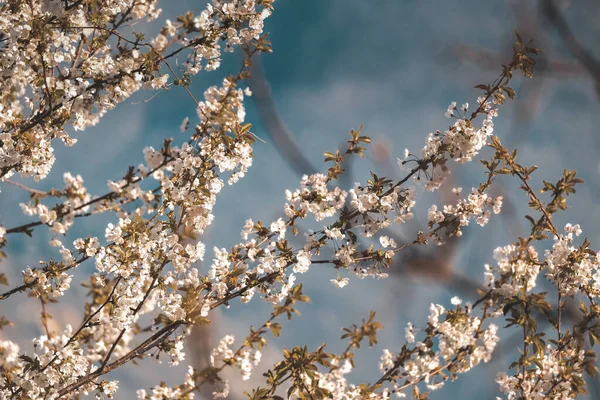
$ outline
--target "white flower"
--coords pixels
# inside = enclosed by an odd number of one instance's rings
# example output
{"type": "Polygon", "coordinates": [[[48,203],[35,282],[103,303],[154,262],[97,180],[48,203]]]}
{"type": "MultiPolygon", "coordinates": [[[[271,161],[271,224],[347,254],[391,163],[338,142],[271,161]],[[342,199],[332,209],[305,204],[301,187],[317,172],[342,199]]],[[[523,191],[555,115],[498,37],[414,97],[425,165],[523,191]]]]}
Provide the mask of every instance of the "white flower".
{"type": "Polygon", "coordinates": [[[581,228],[580,230],[580,225],[578,224],[573,225],[569,223],[567,223],[564,228],[565,232],[569,233],[573,233],[577,236],[580,236],[582,232],[581,228]]]}
{"type": "Polygon", "coordinates": [[[299,250],[299,251],[296,257],[298,262],[294,265],[293,270],[296,273],[303,273],[307,272],[311,264],[311,259],[310,261],[311,254],[303,250],[299,250]]]}
{"type": "Polygon", "coordinates": [[[447,112],[446,110],[445,116],[446,118],[450,118],[454,115],[453,112],[455,109],[456,111],[456,102],[452,102],[448,107],[447,112]]]}
{"type": "Polygon", "coordinates": [[[381,246],[385,248],[388,247],[396,247],[396,244],[394,240],[386,236],[381,236],[379,239],[381,246]]]}
{"type": "Polygon", "coordinates": [[[494,214],[499,214],[501,211],[502,206],[503,202],[503,196],[497,196],[495,200],[493,206],[493,210],[494,214]]]}
{"type": "Polygon", "coordinates": [[[279,218],[279,219],[271,224],[270,227],[271,232],[276,233],[278,234],[278,238],[280,239],[284,239],[285,238],[286,230],[286,225],[285,221],[281,218],[279,218]]]}
{"type": "Polygon", "coordinates": [[[415,329],[413,324],[409,322],[406,328],[405,329],[405,338],[408,344],[409,343],[414,343],[415,341],[415,329]]]}
{"type": "Polygon", "coordinates": [[[244,240],[248,240],[248,237],[249,235],[252,231],[254,226],[254,221],[253,223],[252,219],[247,219],[243,228],[241,232],[241,235],[244,240]]]}
{"type": "Polygon", "coordinates": [[[349,278],[342,278],[338,276],[336,279],[332,279],[329,281],[336,286],[336,287],[341,288],[345,287],[349,282],[349,278]]]}
{"type": "Polygon", "coordinates": [[[382,373],[385,373],[394,366],[394,355],[388,349],[384,349],[381,357],[380,360],[379,368],[382,373]]]}
{"type": "MultiPolygon", "coordinates": [[[[118,193],[122,192],[121,191],[122,185],[121,187],[121,182],[115,182],[111,180],[109,180],[108,183],[109,190],[111,190],[111,192],[118,193]]],[[[123,183],[124,185],[124,182],[123,183]]]]}
{"type": "Polygon", "coordinates": [[[189,117],[185,117],[181,124],[179,128],[180,132],[185,132],[187,130],[189,122],[189,117]]]}

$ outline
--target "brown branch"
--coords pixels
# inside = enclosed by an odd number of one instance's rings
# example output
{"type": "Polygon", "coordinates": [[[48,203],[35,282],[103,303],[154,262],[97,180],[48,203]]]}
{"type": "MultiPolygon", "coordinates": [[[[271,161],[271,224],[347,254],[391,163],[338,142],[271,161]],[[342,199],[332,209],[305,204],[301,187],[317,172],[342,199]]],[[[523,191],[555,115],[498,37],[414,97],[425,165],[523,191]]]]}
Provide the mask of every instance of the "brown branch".
{"type": "Polygon", "coordinates": [[[36,194],[45,195],[48,193],[41,190],[34,189],[17,182],[10,179],[4,179],[4,183],[5,182],[20,188],[32,194],[36,194]]]}
{"type": "Polygon", "coordinates": [[[583,66],[588,72],[594,80],[596,84],[596,91],[600,96],[600,62],[594,57],[592,53],[588,50],[578,41],[566,20],[556,5],[555,1],[551,0],[542,0],[541,5],[541,10],[559,34],[571,53],[583,66]]]}
{"type": "Polygon", "coordinates": [[[248,81],[260,117],[281,156],[283,161],[289,165],[295,173],[301,176],[305,174],[313,174],[318,171],[303,154],[294,141],[292,133],[280,117],[272,97],[271,91],[259,58],[254,60],[253,66],[251,72],[253,78],[248,81]]]}

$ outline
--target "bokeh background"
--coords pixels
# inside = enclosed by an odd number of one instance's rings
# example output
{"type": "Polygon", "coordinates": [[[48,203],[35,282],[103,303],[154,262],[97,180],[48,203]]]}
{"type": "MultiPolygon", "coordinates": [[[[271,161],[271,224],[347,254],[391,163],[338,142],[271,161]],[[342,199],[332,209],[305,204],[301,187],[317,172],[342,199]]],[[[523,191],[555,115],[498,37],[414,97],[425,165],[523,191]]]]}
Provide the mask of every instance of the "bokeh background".
{"type": "MultiPolygon", "coordinates": [[[[395,163],[407,148],[418,154],[428,132],[447,129],[449,122],[443,115],[450,101],[475,103],[480,92],[472,86],[493,81],[510,56],[515,29],[545,51],[533,81],[517,76],[512,85],[519,97],[501,108],[495,131],[505,145],[518,148],[522,163],[540,166],[533,178],[540,188],[541,180],[557,181],[564,168],[575,169],[586,182],[570,200],[570,210],[556,217],[557,224],[579,223],[595,248],[600,247],[599,159],[600,69],[591,61],[575,54],[542,0],[450,0],[276,0],[274,14],[265,25],[273,45],[273,54],[262,55],[253,85],[255,96],[247,101],[248,121],[254,124],[253,131],[267,143],[256,142],[254,165],[244,179],[223,191],[215,209],[215,223],[202,239],[210,250],[214,246],[229,248],[240,240],[239,232],[247,217],[269,223],[283,215],[284,190],[299,187],[300,172],[325,171],[322,152],[344,147],[350,130],[360,127],[373,141],[364,160],[357,157],[347,166],[346,187],[368,178],[370,171],[396,179],[402,176],[395,163]]],[[[424,327],[431,302],[446,304],[456,294],[468,301],[476,299],[475,286],[483,280],[483,264],[493,262],[493,249],[528,234],[526,198],[514,180],[503,180],[494,193],[507,197],[505,213],[493,217],[488,227],[469,226],[462,238],[443,248],[424,248],[401,255],[386,281],[351,279],[349,286],[338,290],[328,281],[338,275],[331,266],[313,265],[307,274],[297,276],[313,303],[299,306],[303,315],[285,323],[280,339],[269,339],[261,364],[246,383],[233,371],[228,373],[234,399],[244,398],[243,392],[264,382],[260,372],[280,360],[282,347],[307,344],[313,350],[324,341],[331,352],[342,352],[347,343],[339,340],[342,328],[368,318],[370,309],[377,311],[377,319],[385,326],[374,349],[360,348],[351,380],[356,383],[375,381],[379,375],[378,362],[382,349],[398,350],[404,342],[404,328],[408,321],[424,327]]],[[[42,189],[61,186],[64,171],[81,174],[90,193],[104,194],[107,180],[121,178],[129,165],[142,163],[144,146],[160,147],[165,136],[182,143],[186,136],[177,129],[185,117],[196,123],[195,106],[183,90],[175,87],[154,97],[152,92],[142,92],[105,116],[97,126],[73,135],[80,141],[72,149],[56,144],[57,161],[49,178],[32,186],[42,189]]],[[[245,305],[235,301],[229,309],[216,312],[210,329],[191,336],[187,362],[201,366],[208,350],[225,334],[235,334],[238,343],[246,336],[250,325],[258,326],[269,317],[270,306],[256,299],[245,305]]],[[[511,330],[503,333],[494,360],[432,394],[431,398],[488,399],[500,394],[494,380],[496,373],[505,370],[518,345],[511,330]]],[[[553,2],[588,55],[598,57],[600,3],[589,0],[553,2]]],[[[0,266],[13,284],[19,281],[20,270],[60,254],[47,246],[48,229],[37,229],[32,237],[11,237],[7,258],[0,266]]],[[[123,367],[109,377],[121,380],[117,399],[135,399],[135,390],[152,386],[162,380],[172,385],[183,381],[184,369],[144,362],[123,367]]],[[[17,341],[25,351],[32,351],[31,338],[42,334],[39,302],[20,295],[0,305],[15,325],[0,333],[1,337],[17,341]]],[[[90,262],[76,270],[72,291],[58,306],[50,306],[55,329],[80,322],[85,289],[76,285],[94,270],[90,262]]],[[[18,204],[27,200],[27,194],[4,184],[0,196],[0,224],[7,228],[27,221],[18,204]]],[[[425,229],[427,208],[433,202],[444,204],[444,198],[419,193],[415,222],[393,232],[397,243],[412,240],[419,229],[425,229]]],[[[227,54],[219,71],[199,74],[190,87],[195,96],[239,68],[240,54],[227,54]]],[[[157,23],[134,27],[152,37],[160,22],[191,10],[202,11],[205,1],[163,1],[163,14],[157,23]]],[[[106,225],[117,218],[104,215],[78,220],[66,240],[88,234],[102,236],[106,225]]],[[[453,169],[453,184],[468,190],[485,177],[481,168],[475,162],[453,169]]],[[[207,271],[213,253],[209,250],[201,271],[207,271]]],[[[590,398],[600,398],[593,381],[590,398]]],[[[302,244],[302,235],[291,242],[302,244]]],[[[491,155],[486,149],[481,158],[491,155]]]]}

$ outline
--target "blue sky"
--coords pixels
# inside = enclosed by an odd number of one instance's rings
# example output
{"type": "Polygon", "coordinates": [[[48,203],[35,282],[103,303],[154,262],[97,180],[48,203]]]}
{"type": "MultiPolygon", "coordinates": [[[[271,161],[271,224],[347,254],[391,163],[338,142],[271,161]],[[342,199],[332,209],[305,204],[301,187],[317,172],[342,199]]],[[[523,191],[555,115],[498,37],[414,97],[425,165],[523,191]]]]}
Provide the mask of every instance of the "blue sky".
{"type": "MultiPolygon", "coordinates": [[[[450,50],[459,43],[484,48],[508,61],[516,22],[509,1],[370,0],[276,0],[274,16],[265,24],[275,51],[261,57],[278,111],[309,160],[323,170],[322,153],[340,146],[350,130],[364,124],[363,132],[390,151],[394,159],[402,156],[405,147],[418,153],[428,132],[448,127],[444,114],[449,101],[474,103],[479,92],[472,86],[493,81],[500,69],[488,70],[453,57],[450,50]]],[[[514,85],[520,98],[501,109],[495,132],[511,146],[518,145],[523,162],[541,167],[533,179],[557,180],[564,168],[576,169],[587,182],[572,200],[568,215],[557,221],[579,223],[594,245],[600,242],[599,176],[598,142],[599,102],[591,81],[584,76],[574,79],[544,79],[536,114],[529,126],[514,122],[517,109],[529,103],[535,90],[519,76],[514,85]]],[[[284,324],[283,336],[269,347],[262,365],[275,362],[282,345],[307,344],[314,348],[325,340],[334,351],[346,346],[338,340],[341,327],[360,322],[374,308],[385,327],[377,350],[361,349],[357,371],[351,377],[358,382],[375,378],[381,349],[402,347],[405,323],[410,320],[418,325],[426,320],[430,301],[449,303],[450,293],[441,286],[406,277],[377,281],[352,280],[349,286],[339,291],[328,282],[338,274],[324,266],[313,266],[309,273],[299,277],[314,304],[301,306],[304,315],[284,324]]],[[[76,135],[80,141],[73,149],[56,145],[57,161],[50,177],[39,184],[39,188],[60,187],[65,170],[81,174],[92,194],[104,193],[107,180],[121,178],[127,167],[143,161],[143,146],[160,147],[163,137],[185,138],[177,129],[186,116],[195,122],[195,107],[183,90],[176,88],[143,102],[153,94],[145,91],[108,114],[99,125],[76,135]]],[[[245,179],[223,191],[215,209],[216,221],[203,240],[209,250],[215,245],[228,248],[239,240],[239,231],[247,218],[269,222],[283,215],[284,190],[297,188],[299,179],[274,147],[249,100],[247,120],[254,124],[254,132],[268,143],[256,143],[254,165],[245,179]]],[[[515,239],[505,234],[519,228],[524,236],[526,196],[515,192],[515,181],[503,181],[518,209],[519,221],[503,224],[495,218],[489,228],[469,227],[456,258],[456,268],[479,280],[483,275],[483,263],[492,262],[492,250],[515,239]]],[[[481,398],[481,393],[499,394],[491,378],[507,364],[498,350],[499,362],[464,377],[430,398],[481,398]]],[[[44,229],[37,230],[33,238],[11,238],[10,257],[1,267],[16,277],[25,266],[58,254],[44,250],[48,235],[44,229]]],[[[219,316],[215,337],[236,331],[240,340],[251,324],[258,325],[268,317],[269,307],[255,300],[249,305],[234,304],[219,316]]],[[[121,376],[124,389],[117,398],[130,398],[133,390],[153,384],[147,377],[166,376],[172,384],[181,380],[164,366],[158,368],[127,366],[121,376]]],[[[585,43],[593,44],[598,32],[592,23],[598,7],[593,7],[585,13],[575,5],[564,9],[585,43]]],[[[224,75],[238,69],[239,56],[227,55],[219,72],[198,74],[190,88],[198,98],[208,85],[218,83],[224,75]]],[[[5,186],[0,197],[2,224],[9,227],[26,218],[19,214],[18,202],[26,199],[5,186]]],[[[552,58],[570,59],[551,29],[547,29],[538,44],[552,58]]],[[[467,188],[484,177],[475,162],[456,171],[456,181],[467,188]]],[[[353,164],[351,182],[364,180],[370,171],[383,167],[369,156],[353,164]]],[[[97,218],[78,223],[71,235],[102,234],[107,219],[97,218]]],[[[201,9],[203,1],[163,2],[164,18],[172,18],[188,8],[201,9]]],[[[529,30],[534,26],[535,1],[522,1],[529,13],[529,30]]],[[[36,318],[23,328],[31,338],[40,330],[36,318]]],[[[37,316],[37,303],[22,302],[19,306],[37,316]]],[[[73,304],[64,320],[77,319],[77,307],[73,304]]],[[[418,218],[423,221],[427,207],[418,209],[418,218]]],[[[91,265],[79,269],[78,274],[91,271],[91,265]]],[[[398,178],[399,170],[385,170],[398,178]]],[[[5,332],[10,338],[16,329],[5,332]]]]}

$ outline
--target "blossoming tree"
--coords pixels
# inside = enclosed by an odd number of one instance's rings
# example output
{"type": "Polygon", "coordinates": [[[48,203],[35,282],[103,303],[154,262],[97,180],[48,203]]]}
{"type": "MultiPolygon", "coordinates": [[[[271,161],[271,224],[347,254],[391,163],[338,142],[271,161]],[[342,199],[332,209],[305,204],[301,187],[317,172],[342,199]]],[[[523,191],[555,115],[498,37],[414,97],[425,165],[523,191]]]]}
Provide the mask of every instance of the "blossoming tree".
{"type": "MultiPolygon", "coordinates": [[[[123,34],[123,27],[161,16],[156,0],[9,1],[0,4],[0,181],[1,190],[27,190],[31,201],[20,205],[29,221],[17,226],[0,226],[0,246],[6,249],[11,237],[47,229],[54,235],[49,245],[59,248],[63,259],[44,261],[36,268],[24,268],[21,282],[9,282],[2,273],[0,282],[8,287],[0,296],[0,301],[27,294],[40,300],[45,334],[33,339],[33,349],[21,349],[11,340],[0,341],[0,399],[58,399],[94,394],[98,398],[115,396],[119,381],[106,379],[106,375],[143,357],[163,358],[176,365],[184,361],[183,342],[194,326],[210,324],[212,311],[240,299],[236,307],[252,307],[252,302],[266,301],[274,307],[262,325],[239,338],[240,332],[223,337],[210,356],[211,365],[201,370],[190,368],[178,386],[158,385],[137,391],[140,399],[191,399],[204,385],[213,388],[215,398],[226,397],[231,389],[220,373],[227,368],[239,370],[243,379],[249,378],[270,335],[278,336],[283,326],[279,320],[295,315],[297,303],[309,300],[295,276],[310,273],[311,264],[331,266],[331,282],[341,290],[356,277],[386,278],[395,256],[406,248],[433,242],[443,246],[449,237],[459,237],[472,220],[483,227],[502,209],[503,198],[489,195],[497,177],[506,174],[519,181],[532,210],[530,235],[495,250],[496,265],[486,265],[482,273],[486,280],[477,301],[470,303],[454,296],[450,310],[433,303],[428,318],[405,329],[406,344],[382,352],[379,379],[371,382],[351,382],[345,377],[354,367],[354,354],[364,340],[373,345],[382,326],[373,313],[361,324],[344,329],[345,352],[329,353],[324,345],[312,351],[302,344],[284,351],[279,362],[269,367],[261,386],[246,394],[249,398],[352,399],[382,399],[411,396],[420,399],[493,357],[500,323],[522,330],[520,353],[508,371],[497,378],[501,390],[509,399],[574,398],[586,391],[584,376],[596,374],[594,344],[600,335],[597,298],[600,293],[600,263],[577,224],[557,228],[551,216],[566,207],[567,197],[581,181],[569,170],[555,182],[543,182],[544,199],[533,187],[535,166],[527,166],[493,134],[493,120],[506,99],[516,97],[509,84],[516,71],[531,79],[537,49],[517,35],[512,57],[493,83],[476,86],[483,92],[473,105],[451,103],[446,113],[450,126],[427,136],[420,152],[407,151],[397,162],[404,178],[395,181],[377,175],[347,191],[336,185],[345,159],[362,154],[370,140],[360,129],[351,131],[346,148],[325,153],[326,169],[303,177],[297,189],[287,191],[282,218],[267,222],[248,220],[241,230],[242,240],[230,249],[216,248],[207,274],[202,274],[195,263],[206,258],[203,234],[214,218],[211,212],[223,187],[241,180],[252,163],[256,136],[245,119],[244,99],[252,93],[244,86],[255,55],[271,50],[262,26],[273,10],[273,0],[215,0],[200,12],[191,11],[165,24],[150,40],[140,33],[123,34]],[[53,142],[60,139],[69,147],[77,142],[67,132],[95,125],[110,110],[141,89],[161,90],[180,86],[196,104],[199,122],[184,121],[179,130],[189,133],[187,142],[177,146],[167,137],[160,149],[144,148],[145,162],[109,182],[107,193],[89,194],[80,175],[65,173],[64,187],[42,192],[12,179],[43,180],[54,164],[53,142]],[[383,233],[388,227],[411,220],[420,191],[435,191],[447,185],[450,165],[472,162],[485,145],[493,149],[493,158],[481,161],[487,179],[467,193],[453,187],[454,203],[429,206],[427,231],[414,232],[414,240],[401,244],[383,233]],[[90,259],[97,270],[85,281],[89,296],[80,324],[58,333],[48,330],[45,304],[61,301],[80,265],[90,259]],[[195,74],[219,68],[222,53],[237,50],[245,55],[238,72],[205,91],[203,100],[198,101],[188,87],[195,74]],[[96,214],[106,214],[105,234],[91,233],[67,244],[62,237],[81,219],[96,214]],[[565,320],[565,304],[575,298],[581,301],[579,314],[565,320]],[[322,230],[302,232],[298,223],[308,218],[323,224],[322,230]],[[536,281],[545,277],[555,285],[553,295],[536,290],[536,281]],[[554,338],[537,328],[543,321],[549,321],[554,338]],[[291,245],[293,235],[304,239],[301,246],[291,245]],[[141,326],[142,316],[150,317],[150,326],[141,326]]],[[[11,323],[3,316],[0,326],[11,323]]]]}

